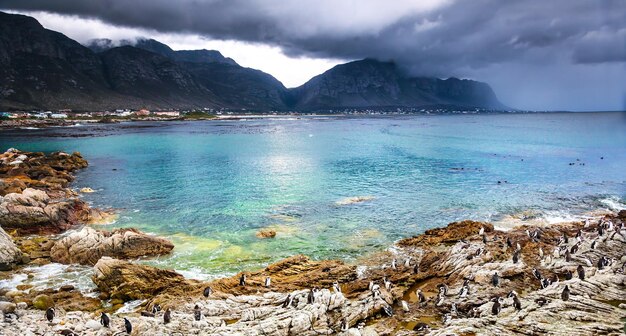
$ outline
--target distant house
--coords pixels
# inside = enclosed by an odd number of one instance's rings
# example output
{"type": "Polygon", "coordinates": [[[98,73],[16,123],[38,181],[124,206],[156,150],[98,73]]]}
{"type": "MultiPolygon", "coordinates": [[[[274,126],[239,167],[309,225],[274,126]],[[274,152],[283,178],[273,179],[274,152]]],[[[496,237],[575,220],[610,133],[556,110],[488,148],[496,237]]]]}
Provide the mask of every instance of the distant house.
{"type": "Polygon", "coordinates": [[[64,113],[52,113],[50,116],[50,118],[55,119],[64,119],[68,117],[68,115],[64,113]]]}
{"type": "Polygon", "coordinates": [[[150,115],[150,111],[146,109],[142,109],[140,110],[136,112],[135,111],[135,115],[140,116],[148,116],[150,115]]]}
{"type": "Polygon", "coordinates": [[[35,113],[30,115],[35,118],[42,119],[48,118],[48,115],[44,113],[35,113]]]}
{"type": "Polygon", "coordinates": [[[161,111],[159,112],[154,112],[155,115],[161,116],[165,116],[176,117],[180,116],[180,112],[176,111],[161,111]]]}

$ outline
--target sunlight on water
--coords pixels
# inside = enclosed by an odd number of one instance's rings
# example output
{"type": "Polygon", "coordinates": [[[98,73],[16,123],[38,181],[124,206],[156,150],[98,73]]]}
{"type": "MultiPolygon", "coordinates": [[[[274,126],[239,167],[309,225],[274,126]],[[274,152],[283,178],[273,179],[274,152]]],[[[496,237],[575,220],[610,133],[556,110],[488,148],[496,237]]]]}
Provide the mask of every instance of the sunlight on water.
{"type": "MultiPolygon", "coordinates": [[[[90,161],[90,167],[79,173],[73,187],[89,187],[97,192],[81,195],[95,206],[119,209],[119,219],[105,228],[133,226],[171,239],[176,246],[172,255],[140,261],[156,266],[175,269],[192,278],[209,279],[252,268],[260,268],[278,259],[300,253],[317,258],[336,258],[354,260],[368,252],[386,249],[394,241],[452,221],[465,219],[488,220],[503,228],[530,221],[546,224],[584,218],[597,209],[625,210],[626,184],[626,114],[614,113],[586,114],[550,114],[392,117],[386,118],[343,118],[153,123],[126,123],[118,125],[86,125],[70,128],[3,131],[0,135],[0,147],[42,151],[79,151],[90,161]],[[260,239],[254,234],[263,227],[277,231],[276,238],[260,239]]],[[[4,280],[10,287],[20,279],[4,280]]]]}

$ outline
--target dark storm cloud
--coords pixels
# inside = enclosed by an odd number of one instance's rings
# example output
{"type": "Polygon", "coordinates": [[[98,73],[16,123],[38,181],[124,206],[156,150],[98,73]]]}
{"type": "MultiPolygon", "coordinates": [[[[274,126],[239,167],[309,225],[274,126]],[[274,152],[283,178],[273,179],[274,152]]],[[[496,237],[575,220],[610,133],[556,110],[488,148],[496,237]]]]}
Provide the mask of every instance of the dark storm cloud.
{"type": "MultiPolygon", "coordinates": [[[[193,33],[216,39],[231,39],[280,46],[287,55],[349,59],[372,57],[384,60],[394,60],[413,73],[421,75],[476,77],[487,80],[500,76],[489,69],[501,69],[505,65],[521,74],[530,69],[539,69],[543,66],[558,65],[563,72],[551,74],[569,80],[573,69],[586,76],[590,73],[582,66],[608,64],[607,68],[626,63],[626,0],[620,0],[465,0],[404,0],[388,1],[366,0],[322,0],[312,1],[290,0],[133,0],[0,0],[0,8],[28,11],[44,11],[99,19],[115,25],[151,29],[168,33],[193,33]]],[[[617,99],[620,105],[626,92],[622,91],[617,99]]],[[[512,85],[499,90],[512,90],[512,85]]]]}
{"type": "MultiPolygon", "coordinates": [[[[153,29],[163,32],[183,32],[196,33],[214,38],[267,43],[280,46],[289,54],[352,59],[367,57],[393,59],[417,72],[438,73],[467,67],[477,68],[496,63],[524,59],[532,63],[533,58],[548,60],[562,54],[576,62],[587,63],[625,61],[626,1],[620,0],[591,1],[587,0],[532,0],[510,1],[493,0],[445,1],[431,10],[414,9],[411,1],[394,3],[398,8],[406,7],[406,16],[393,12],[372,13],[363,20],[355,19],[353,13],[343,12],[352,3],[355,11],[367,11],[372,2],[320,1],[305,1],[181,0],[113,0],[97,1],[75,0],[0,0],[0,7],[21,10],[38,10],[96,18],[118,25],[153,29]],[[321,12],[320,6],[328,8],[321,12]]],[[[381,6],[370,6],[374,12],[381,6]]]]}

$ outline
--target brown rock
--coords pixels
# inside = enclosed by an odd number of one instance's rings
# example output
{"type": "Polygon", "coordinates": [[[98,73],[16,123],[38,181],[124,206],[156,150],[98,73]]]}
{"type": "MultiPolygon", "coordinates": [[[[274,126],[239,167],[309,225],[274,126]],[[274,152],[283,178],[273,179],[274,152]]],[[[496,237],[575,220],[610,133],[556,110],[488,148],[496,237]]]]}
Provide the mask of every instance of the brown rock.
{"type": "Polygon", "coordinates": [[[272,229],[266,228],[262,229],[261,229],[255,234],[257,238],[263,239],[268,238],[274,238],[276,235],[276,231],[272,229]]]}
{"type": "Polygon", "coordinates": [[[94,274],[92,279],[100,291],[108,293],[112,299],[120,299],[125,301],[150,298],[155,295],[167,290],[171,291],[175,290],[183,293],[193,290],[196,282],[190,280],[186,280],[183,276],[173,271],[160,269],[150,266],[135,264],[129,262],[107,257],[103,257],[94,265],[94,274]]]}
{"type": "Polygon", "coordinates": [[[5,271],[10,270],[17,264],[22,263],[22,253],[14,243],[11,237],[0,227],[0,271],[5,271]]]}
{"type": "Polygon", "coordinates": [[[477,235],[482,227],[486,233],[493,231],[493,225],[489,223],[466,220],[465,221],[449,223],[447,227],[441,228],[437,228],[428,230],[423,234],[415,237],[403,239],[398,242],[398,245],[403,246],[432,246],[444,243],[453,243],[471,236],[477,235]]]}
{"type": "Polygon", "coordinates": [[[85,227],[81,230],[73,233],[56,242],[50,251],[51,261],[67,264],[76,263],[90,265],[95,265],[98,260],[103,256],[113,257],[119,259],[131,259],[144,256],[153,256],[167,254],[173,249],[174,245],[170,242],[164,239],[146,234],[136,229],[118,229],[111,232],[99,231],[89,227],[85,227]]]}

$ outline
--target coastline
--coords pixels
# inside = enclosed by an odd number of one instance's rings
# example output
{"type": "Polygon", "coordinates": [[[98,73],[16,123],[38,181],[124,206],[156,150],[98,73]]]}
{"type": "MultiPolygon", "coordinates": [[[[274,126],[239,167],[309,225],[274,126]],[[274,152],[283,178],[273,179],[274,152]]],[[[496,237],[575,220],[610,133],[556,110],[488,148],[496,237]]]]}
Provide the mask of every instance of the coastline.
{"type": "Polygon", "coordinates": [[[74,237],[87,251],[95,245],[103,258],[87,260],[87,264],[95,266],[93,281],[100,291],[99,298],[87,298],[74,288],[69,288],[29,293],[29,289],[0,293],[2,310],[13,310],[1,320],[8,335],[67,329],[86,335],[109,335],[121,330],[122,316],[130,319],[135,327],[135,334],[172,332],[176,330],[185,334],[274,334],[315,335],[320,332],[350,335],[414,334],[412,330],[421,323],[429,323],[430,334],[509,333],[531,329],[538,333],[619,334],[621,329],[626,293],[623,255],[626,231],[620,228],[626,220],[626,213],[607,215],[586,225],[579,222],[514,228],[508,231],[495,230],[492,224],[468,221],[453,223],[444,228],[428,230],[424,234],[398,241],[392,249],[369,256],[355,264],[329,260],[314,261],[304,256],[294,256],[270,265],[262,270],[250,271],[206,283],[186,279],[180,274],[109,257],[136,260],[138,251],[145,255],[167,254],[167,244],[150,239],[140,232],[127,231],[107,233],[89,225],[68,235],[66,230],[78,228],[106,215],[81,203],[69,186],[72,172],[88,166],[79,154],[53,154],[49,156],[13,151],[3,160],[5,193],[0,203],[17,200],[12,204],[44,209],[50,205],[65,214],[32,229],[31,219],[25,219],[19,228],[9,225],[17,245],[28,258],[15,258],[18,264],[44,264],[59,241],[74,237]],[[172,322],[164,326],[161,311],[152,317],[133,312],[111,315],[113,329],[107,330],[89,321],[98,321],[99,311],[111,311],[136,304],[141,299],[141,309],[150,310],[156,305],[172,309],[172,322]],[[47,296],[58,309],[58,322],[51,326],[44,320],[43,311],[32,309],[40,295],[47,296]],[[561,281],[540,290],[531,268],[539,268],[546,278],[558,275],[561,281]],[[572,249],[579,229],[583,239],[571,257],[550,256],[557,245],[572,249]],[[48,173],[29,176],[20,166],[34,158],[46,164],[34,166],[48,173]],[[584,282],[574,275],[571,280],[563,280],[567,271],[574,272],[583,263],[587,275],[584,282]],[[492,298],[497,295],[504,298],[502,311],[496,316],[491,314],[492,298]],[[517,291],[523,308],[518,312],[506,296],[510,290],[517,291]],[[118,249],[106,242],[118,241],[139,242],[128,249],[118,249]],[[613,229],[598,237],[599,220],[613,223],[613,229]],[[572,300],[564,301],[559,297],[565,284],[571,287],[572,300]],[[602,255],[614,260],[601,271],[595,266],[602,255]],[[497,271],[501,275],[501,287],[490,286],[492,274],[497,271]],[[449,288],[438,306],[438,286],[443,283],[449,288]],[[416,289],[422,290],[428,300],[426,304],[417,302],[416,289]],[[471,288],[463,298],[458,296],[466,279],[471,288]],[[192,319],[196,303],[203,317],[199,322],[192,319]],[[516,264],[510,260],[520,243],[520,259],[516,264]],[[533,239],[525,233],[541,229],[541,237],[533,239]],[[52,242],[47,233],[66,233],[52,242]],[[570,242],[559,244],[563,232],[568,235],[570,242]],[[214,292],[206,298],[202,295],[207,286],[214,292]],[[535,301],[547,297],[551,302],[541,305],[535,301]],[[544,260],[538,257],[538,247],[544,250],[544,260]],[[450,320],[443,324],[440,319],[450,313],[450,320]],[[266,276],[272,277],[270,287],[265,286],[266,276]],[[25,155],[21,163],[13,164],[20,155],[25,155]],[[478,233],[485,230],[487,244],[478,233]],[[246,277],[245,285],[239,285],[243,273],[246,277]],[[513,240],[512,246],[507,245],[506,238],[513,240]],[[35,232],[41,236],[22,236],[35,232]],[[333,290],[336,281],[341,291],[333,290]],[[602,242],[592,248],[593,240],[602,242]],[[583,259],[590,258],[591,266],[583,259]],[[17,321],[10,314],[21,317],[17,321]]]}

